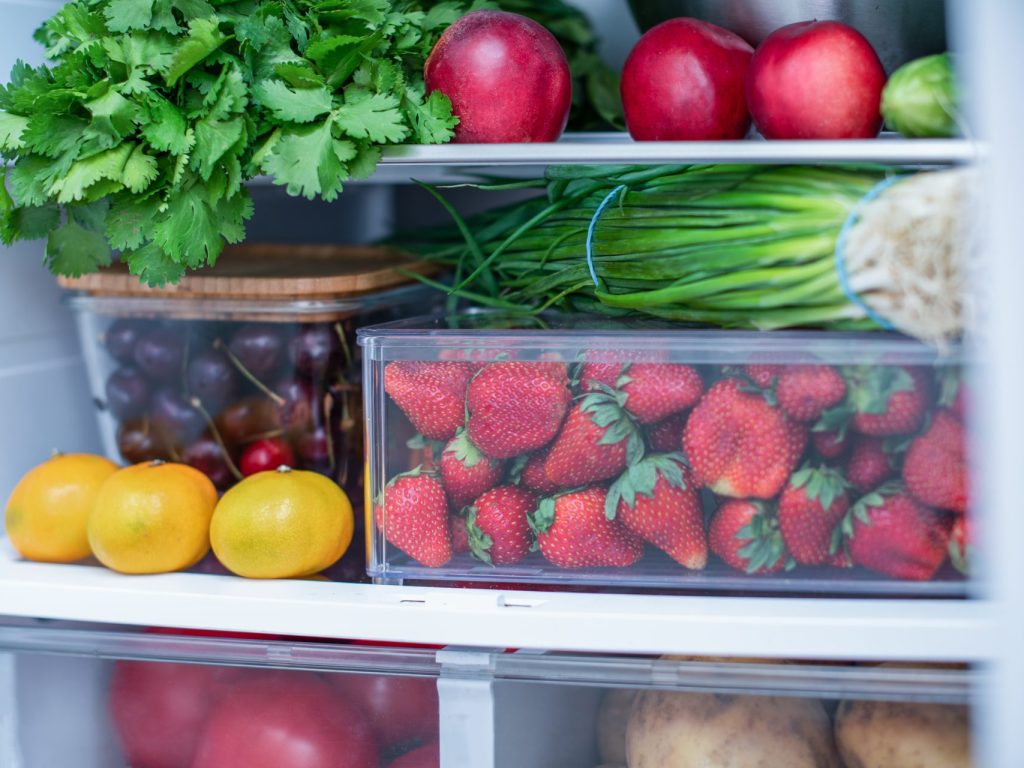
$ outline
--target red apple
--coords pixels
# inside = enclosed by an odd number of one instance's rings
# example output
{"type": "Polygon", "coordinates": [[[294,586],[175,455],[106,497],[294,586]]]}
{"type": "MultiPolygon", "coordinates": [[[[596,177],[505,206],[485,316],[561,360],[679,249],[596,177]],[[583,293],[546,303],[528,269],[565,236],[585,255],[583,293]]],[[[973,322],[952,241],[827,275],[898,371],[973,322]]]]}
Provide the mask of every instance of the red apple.
{"type": "Polygon", "coordinates": [[[753,50],[740,36],[713,24],[690,18],[677,18],[663,22],[643,35],[629,55],[622,73],[621,92],[627,126],[634,139],[644,141],[714,140],[743,138],[751,122],[744,98],[743,85],[753,50]]]}
{"type": "Polygon", "coordinates": [[[440,754],[439,743],[433,742],[407,752],[388,764],[387,768],[440,768],[440,754]]]}
{"type": "Polygon", "coordinates": [[[417,742],[436,741],[439,737],[439,703],[436,679],[425,678],[364,674],[331,674],[325,679],[349,702],[367,716],[382,747],[386,748],[399,747],[417,742]]]}
{"type": "Polygon", "coordinates": [[[436,44],[425,64],[424,74],[427,92],[439,91],[448,96],[460,121],[455,130],[455,143],[501,143],[546,142],[557,140],[566,126],[572,99],[571,75],[566,57],[554,36],[540,24],[523,16],[509,12],[482,10],[466,14],[447,29],[436,44]]]}
{"type": "Polygon", "coordinates": [[[211,710],[190,768],[363,768],[379,768],[378,745],[367,720],[357,707],[345,701],[318,676],[307,672],[261,671],[231,688],[211,710]]]}
{"type": "Polygon", "coordinates": [[[834,21],[806,21],[782,27],[766,37],[753,56],[746,82],[747,101],[755,124],[760,132],[768,139],[846,139],[875,137],[881,127],[880,102],[886,76],[878,56],[866,38],[850,26],[834,21]]]}

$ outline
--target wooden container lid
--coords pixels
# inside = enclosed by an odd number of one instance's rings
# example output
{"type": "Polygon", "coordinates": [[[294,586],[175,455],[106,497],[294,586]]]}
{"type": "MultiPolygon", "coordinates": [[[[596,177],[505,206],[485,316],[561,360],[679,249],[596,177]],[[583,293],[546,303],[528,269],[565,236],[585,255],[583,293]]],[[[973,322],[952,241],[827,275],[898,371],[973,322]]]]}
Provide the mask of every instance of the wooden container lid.
{"type": "MultiPolygon", "coordinates": [[[[215,266],[188,273],[178,284],[154,288],[144,285],[120,263],[80,278],[57,277],[61,287],[82,293],[72,301],[74,306],[103,314],[133,317],[169,317],[178,319],[283,322],[329,322],[357,315],[380,294],[414,283],[414,279],[397,271],[397,267],[426,276],[438,272],[437,265],[412,259],[398,250],[376,246],[349,246],[310,244],[248,244],[226,247],[215,266]]],[[[396,302],[409,301],[409,297],[394,296],[396,302]]]]}

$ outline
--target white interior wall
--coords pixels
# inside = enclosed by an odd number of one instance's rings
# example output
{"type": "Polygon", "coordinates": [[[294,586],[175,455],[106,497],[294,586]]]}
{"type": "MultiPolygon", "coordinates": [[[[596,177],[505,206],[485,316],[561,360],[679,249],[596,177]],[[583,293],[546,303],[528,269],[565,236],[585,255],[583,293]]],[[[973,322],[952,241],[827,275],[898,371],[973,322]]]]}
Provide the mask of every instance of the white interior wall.
{"type": "MultiPolygon", "coordinates": [[[[60,291],[42,264],[43,243],[23,243],[11,248],[0,247],[0,500],[4,500],[23,471],[45,459],[54,448],[66,451],[94,451],[99,449],[97,430],[71,315],[61,303],[60,291]]],[[[50,0],[0,0],[0,19],[4,23],[0,39],[0,81],[5,81],[13,63],[19,58],[37,64],[41,59],[41,47],[31,39],[31,32],[61,4],[50,0]]]]}

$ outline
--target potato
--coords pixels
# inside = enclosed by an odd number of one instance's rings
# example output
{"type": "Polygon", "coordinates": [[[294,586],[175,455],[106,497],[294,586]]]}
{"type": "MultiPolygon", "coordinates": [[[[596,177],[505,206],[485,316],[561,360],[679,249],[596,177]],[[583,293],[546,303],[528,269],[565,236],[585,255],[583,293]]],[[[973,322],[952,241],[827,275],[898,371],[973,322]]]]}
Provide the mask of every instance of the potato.
{"type": "Polygon", "coordinates": [[[967,768],[971,766],[969,721],[967,709],[961,706],[926,703],[871,701],[844,701],[839,706],[836,717],[835,730],[838,748],[847,768],[967,768]]]}
{"type": "Polygon", "coordinates": [[[603,763],[612,764],[626,764],[626,729],[629,719],[631,709],[637,690],[616,688],[607,690],[604,694],[599,707],[597,721],[597,738],[600,758],[603,763]]]}
{"type": "Polygon", "coordinates": [[[831,730],[831,723],[821,703],[815,700],[784,697],[654,691],[639,693],[635,701],[627,730],[627,760],[629,768],[839,768],[831,730]]]}

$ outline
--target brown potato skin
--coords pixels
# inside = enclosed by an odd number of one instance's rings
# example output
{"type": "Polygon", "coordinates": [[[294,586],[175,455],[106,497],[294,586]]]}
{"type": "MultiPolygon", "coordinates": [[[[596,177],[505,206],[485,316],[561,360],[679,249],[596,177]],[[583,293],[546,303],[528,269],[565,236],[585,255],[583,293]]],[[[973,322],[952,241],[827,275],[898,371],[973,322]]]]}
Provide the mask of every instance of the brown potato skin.
{"type": "Polygon", "coordinates": [[[839,768],[830,719],[819,701],[786,697],[657,691],[644,691],[636,697],[627,730],[627,752],[629,768],[821,768],[839,768]]]}
{"type": "Polygon", "coordinates": [[[835,729],[837,746],[847,768],[972,768],[968,710],[961,706],[926,703],[871,701],[843,701],[836,712],[835,729]]]}

